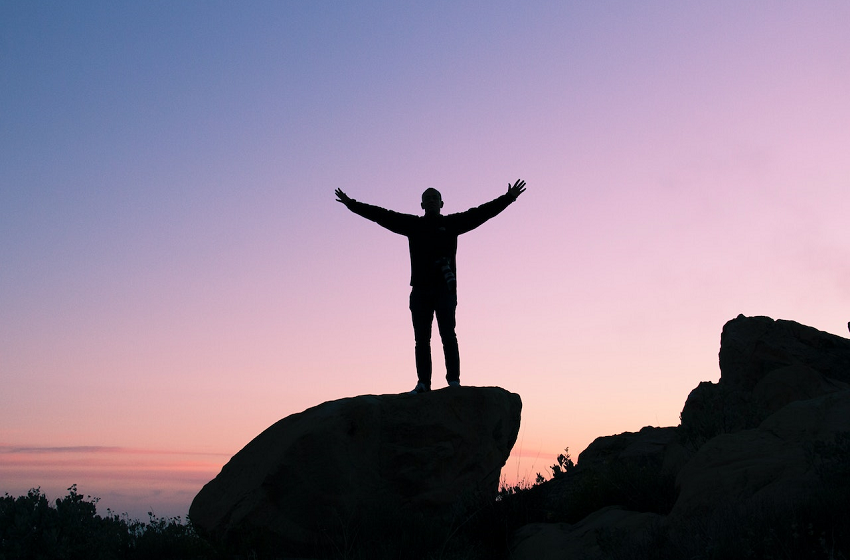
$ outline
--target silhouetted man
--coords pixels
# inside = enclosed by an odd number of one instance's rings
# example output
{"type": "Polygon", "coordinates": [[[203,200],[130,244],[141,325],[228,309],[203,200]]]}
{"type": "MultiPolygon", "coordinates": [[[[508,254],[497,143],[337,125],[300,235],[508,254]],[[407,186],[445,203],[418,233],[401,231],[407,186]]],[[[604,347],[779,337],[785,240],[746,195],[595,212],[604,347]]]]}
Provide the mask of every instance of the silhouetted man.
{"type": "Polygon", "coordinates": [[[489,202],[461,213],[441,215],[443,204],[440,192],[433,188],[426,189],[422,195],[421,207],[424,211],[424,216],[404,214],[353,200],[340,189],[335,190],[337,201],[345,204],[349,210],[374,222],[395,233],[406,236],[409,242],[411,277],[410,307],[415,337],[415,358],[418,382],[412,393],[422,393],[430,390],[432,367],[430,344],[433,318],[435,314],[443,346],[447,372],[446,378],[450,386],[459,386],[460,364],[458,345],[455,331],[457,298],[456,285],[456,263],[457,237],[479,226],[502,211],[525,191],[525,181],[518,180],[512,187],[509,182],[507,193],[489,202]]]}

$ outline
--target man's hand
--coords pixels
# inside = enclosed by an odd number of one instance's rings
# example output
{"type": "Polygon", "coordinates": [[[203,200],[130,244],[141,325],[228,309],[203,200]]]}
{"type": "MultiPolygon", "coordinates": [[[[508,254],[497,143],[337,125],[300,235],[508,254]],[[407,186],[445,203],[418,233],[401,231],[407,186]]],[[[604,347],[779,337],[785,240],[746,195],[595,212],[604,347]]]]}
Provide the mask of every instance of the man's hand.
{"type": "Polygon", "coordinates": [[[335,192],[337,198],[337,202],[344,203],[347,207],[353,200],[341,190],[342,189],[337,188],[335,192]]]}
{"type": "Polygon", "coordinates": [[[515,199],[526,190],[525,185],[526,184],[524,180],[517,180],[513,186],[508,182],[508,189],[507,194],[511,195],[515,199]]]}

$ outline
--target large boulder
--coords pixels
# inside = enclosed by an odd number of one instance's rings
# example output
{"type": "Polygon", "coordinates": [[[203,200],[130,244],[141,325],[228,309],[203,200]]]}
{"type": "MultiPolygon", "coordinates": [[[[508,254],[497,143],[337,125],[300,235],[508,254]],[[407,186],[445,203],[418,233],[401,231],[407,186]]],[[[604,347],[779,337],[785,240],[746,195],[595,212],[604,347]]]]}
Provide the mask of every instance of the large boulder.
{"type": "Polygon", "coordinates": [[[679,469],[688,459],[691,454],[679,444],[676,428],[645,427],[638,432],[629,432],[597,438],[581,453],[575,466],[545,484],[543,502],[550,516],[572,523],[601,508],[615,505],[636,511],[660,513],[667,513],[675,500],[674,480],[679,469]]]}
{"type": "Polygon", "coordinates": [[[713,558],[770,557],[811,558],[820,550],[823,557],[850,557],[847,551],[850,540],[850,437],[850,340],[790,321],[740,316],[724,325],[720,351],[721,380],[717,383],[703,382],[689,394],[678,428],[645,428],[637,432],[597,438],[580,456],[576,466],[531,490],[545,511],[530,521],[553,521],[557,523],[528,523],[514,532],[511,558],[697,558],[710,554],[713,558]]]}
{"type": "Polygon", "coordinates": [[[655,427],[647,426],[636,432],[625,432],[617,435],[598,437],[579,455],[578,466],[584,469],[600,469],[615,465],[628,466],[636,468],[647,467],[661,474],[669,474],[676,471],[683,461],[679,447],[675,427],[655,427]]]}
{"type": "MultiPolygon", "coordinates": [[[[194,525],[204,534],[216,540],[239,541],[261,537],[297,547],[314,546],[333,531],[363,532],[368,521],[413,518],[439,519],[482,501],[492,502],[497,494],[500,474],[519,432],[521,407],[521,397],[500,388],[451,387],[423,394],[369,395],[330,401],[280,420],[252,440],[225,465],[218,476],[202,488],[191,505],[189,515],[194,525]]],[[[384,522],[383,530],[391,530],[384,522]]]]}
{"type": "Polygon", "coordinates": [[[681,431],[685,439],[698,446],[717,435],[755,428],[766,418],[789,403],[847,389],[850,382],[850,340],[791,321],[740,315],[725,324],[722,331],[719,358],[721,376],[718,383],[702,382],[689,394],[681,414],[681,431]]]}
{"type": "Polygon", "coordinates": [[[617,506],[610,506],[596,511],[575,524],[563,523],[534,523],[523,526],[513,534],[509,558],[513,560],[591,560],[608,558],[608,548],[613,548],[621,542],[646,533],[661,522],[662,516],[654,513],[629,511],[617,506]]]}
{"type": "Polygon", "coordinates": [[[850,340],[793,321],[777,320],[762,316],[750,317],[740,315],[724,325],[721,335],[719,362],[723,382],[744,390],[753,390],[764,377],[771,372],[783,368],[802,365],[822,376],[850,383],[850,340]]]}
{"type": "Polygon", "coordinates": [[[674,518],[704,516],[724,505],[766,502],[798,503],[807,501],[816,491],[830,488],[837,473],[846,474],[848,457],[846,441],[850,430],[850,389],[788,404],[766,419],[758,428],[718,436],[707,442],[681,470],[675,482],[680,493],[670,516],[674,518]]]}

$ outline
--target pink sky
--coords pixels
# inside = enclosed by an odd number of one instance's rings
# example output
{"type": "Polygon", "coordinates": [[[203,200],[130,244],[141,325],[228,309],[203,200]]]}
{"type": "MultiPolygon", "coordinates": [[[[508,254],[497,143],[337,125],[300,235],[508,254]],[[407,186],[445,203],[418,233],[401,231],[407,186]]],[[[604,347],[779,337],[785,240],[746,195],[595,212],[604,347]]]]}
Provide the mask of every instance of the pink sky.
{"type": "MultiPolygon", "coordinates": [[[[132,514],[185,515],[192,497],[234,453],[274,421],[324,401],[356,395],[404,392],[415,385],[406,240],[350,213],[333,199],[337,186],[357,200],[418,214],[420,192],[432,185],[442,191],[446,212],[461,211],[499,196],[517,177],[527,180],[528,191],[501,215],[460,239],[458,328],[464,384],[500,386],[523,396],[521,435],[503,475],[511,481],[546,471],[565,446],[576,457],[596,436],[676,424],[687,393],[702,380],[718,380],[717,356],[721,326],[739,313],[795,320],[845,337],[850,316],[848,198],[850,190],[850,6],[845,2],[648,2],[355,3],[269,2],[242,5],[202,3],[5,3],[0,8],[0,492],[19,495],[38,485],[53,499],[77,482],[80,492],[101,497],[100,507],[132,514]]],[[[437,359],[435,387],[445,373],[437,359]]]]}

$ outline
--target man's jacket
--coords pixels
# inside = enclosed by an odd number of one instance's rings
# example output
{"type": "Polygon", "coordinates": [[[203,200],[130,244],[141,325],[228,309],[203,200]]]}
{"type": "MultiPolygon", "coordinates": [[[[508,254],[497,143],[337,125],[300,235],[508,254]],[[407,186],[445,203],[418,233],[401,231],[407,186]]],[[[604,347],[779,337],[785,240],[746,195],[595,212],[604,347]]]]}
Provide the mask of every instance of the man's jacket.
{"type": "Polygon", "coordinates": [[[438,263],[443,259],[447,260],[453,272],[457,275],[456,262],[457,240],[458,236],[475,228],[497,215],[516,199],[509,194],[505,194],[489,202],[463,212],[446,215],[430,215],[420,216],[400,213],[353,200],[347,206],[349,210],[380,225],[393,232],[407,237],[409,242],[411,270],[411,287],[435,287],[444,282],[443,276],[438,263]]]}

